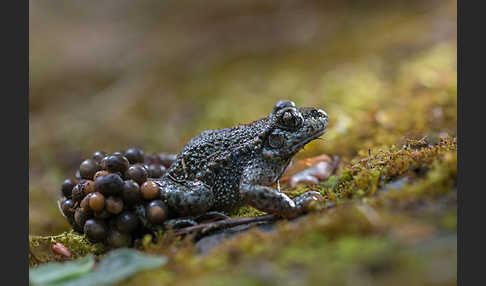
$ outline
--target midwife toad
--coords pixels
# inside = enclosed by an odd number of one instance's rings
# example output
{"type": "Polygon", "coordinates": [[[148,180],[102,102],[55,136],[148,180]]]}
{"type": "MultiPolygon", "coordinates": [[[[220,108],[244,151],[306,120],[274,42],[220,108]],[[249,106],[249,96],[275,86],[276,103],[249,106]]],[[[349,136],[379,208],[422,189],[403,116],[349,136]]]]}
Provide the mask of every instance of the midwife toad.
{"type": "Polygon", "coordinates": [[[323,110],[312,107],[296,107],[292,101],[283,100],[276,103],[271,114],[264,118],[248,124],[225,129],[204,131],[187,143],[166,174],[153,181],[158,185],[160,198],[166,203],[173,217],[201,215],[209,211],[229,211],[240,206],[247,204],[259,210],[287,218],[293,218],[304,212],[310,201],[323,199],[318,192],[309,191],[291,200],[288,196],[269,186],[278,181],[288,166],[293,156],[308,143],[324,134],[328,124],[327,114],[323,110]]]}

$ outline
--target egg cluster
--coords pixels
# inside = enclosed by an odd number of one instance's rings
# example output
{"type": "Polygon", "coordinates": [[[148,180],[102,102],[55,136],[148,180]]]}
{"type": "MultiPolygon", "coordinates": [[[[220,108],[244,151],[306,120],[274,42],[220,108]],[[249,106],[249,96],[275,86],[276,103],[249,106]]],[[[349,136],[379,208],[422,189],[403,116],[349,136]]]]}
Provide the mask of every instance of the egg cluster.
{"type": "Polygon", "coordinates": [[[110,154],[100,151],[95,152],[92,157],[83,161],[80,165],[74,179],[66,179],[61,186],[62,197],[58,202],[61,211],[75,230],[81,233],[85,233],[88,239],[93,242],[104,242],[114,247],[131,246],[134,236],[147,230],[148,226],[162,224],[168,217],[168,210],[163,201],[159,199],[159,188],[152,180],[162,176],[170,166],[174,159],[174,155],[163,154],[157,155],[146,155],[141,149],[131,148],[121,152],[110,154]]]}

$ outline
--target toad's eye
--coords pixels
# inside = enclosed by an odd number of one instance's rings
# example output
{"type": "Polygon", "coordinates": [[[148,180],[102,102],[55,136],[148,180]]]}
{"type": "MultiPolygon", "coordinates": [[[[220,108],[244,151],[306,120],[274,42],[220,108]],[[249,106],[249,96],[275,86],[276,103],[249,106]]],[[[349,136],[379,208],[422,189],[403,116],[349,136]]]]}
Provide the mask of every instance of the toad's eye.
{"type": "Polygon", "coordinates": [[[274,148],[278,148],[282,147],[284,142],[284,138],[283,135],[279,134],[270,134],[268,139],[268,143],[270,147],[274,148]]]}
{"type": "Polygon", "coordinates": [[[294,102],[293,101],[285,100],[280,100],[274,105],[273,109],[273,113],[275,113],[280,110],[289,107],[294,107],[296,106],[294,102]]]}
{"type": "Polygon", "coordinates": [[[288,110],[282,114],[281,120],[281,124],[285,126],[286,127],[292,128],[296,128],[300,126],[303,120],[302,117],[297,114],[291,110],[288,110]]]}

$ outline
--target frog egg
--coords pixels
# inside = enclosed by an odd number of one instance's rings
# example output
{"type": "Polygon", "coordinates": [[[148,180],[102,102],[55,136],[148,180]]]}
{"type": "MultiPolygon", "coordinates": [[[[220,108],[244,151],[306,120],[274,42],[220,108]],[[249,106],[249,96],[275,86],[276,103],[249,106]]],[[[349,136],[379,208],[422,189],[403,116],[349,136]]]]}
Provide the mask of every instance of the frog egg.
{"type": "Polygon", "coordinates": [[[109,174],[107,175],[101,176],[96,179],[94,183],[94,191],[99,192],[106,196],[115,195],[119,194],[122,190],[123,188],[124,182],[118,174],[109,174]]]}
{"type": "Polygon", "coordinates": [[[97,151],[93,153],[92,158],[94,160],[99,163],[100,163],[103,158],[107,156],[107,153],[103,151],[97,151]]]}
{"type": "Polygon", "coordinates": [[[75,211],[74,216],[74,220],[77,226],[78,226],[78,230],[80,229],[81,231],[79,232],[82,232],[84,225],[87,219],[89,218],[88,215],[83,212],[81,208],[77,208],[75,211]]]}
{"type": "Polygon", "coordinates": [[[144,152],[142,150],[135,148],[130,148],[126,150],[124,154],[125,156],[131,164],[139,163],[143,163],[145,158],[144,152]]]}
{"type": "Polygon", "coordinates": [[[148,200],[155,199],[159,194],[159,188],[157,184],[155,182],[151,181],[147,181],[141,185],[141,193],[143,198],[148,200]]]}
{"type": "Polygon", "coordinates": [[[92,180],[94,175],[100,168],[100,167],[97,162],[93,159],[87,159],[81,163],[79,169],[80,173],[80,177],[83,179],[92,180]]]}
{"type": "Polygon", "coordinates": [[[139,220],[137,216],[131,212],[129,211],[123,211],[122,213],[117,216],[115,223],[118,230],[123,233],[130,233],[137,229],[139,225],[139,220]]]}
{"type": "Polygon", "coordinates": [[[168,217],[168,209],[164,202],[160,200],[156,200],[151,202],[147,205],[146,210],[147,219],[153,224],[160,224],[165,221],[168,217]]]}
{"type": "Polygon", "coordinates": [[[103,210],[105,206],[105,199],[104,195],[98,192],[94,192],[96,193],[93,193],[88,196],[89,200],[88,204],[90,209],[96,212],[99,212],[103,210]]]}
{"type": "Polygon", "coordinates": [[[109,171],[110,173],[114,173],[118,172],[123,173],[127,170],[129,166],[129,162],[127,158],[123,156],[112,155],[104,158],[102,160],[100,164],[103,169],[109,171]]]}
{"type": "Polygon", "coordinates": [[[126,177],[127,179],[131,179],[135,181],[139,184],[142,184],[147,180],[148,176],[147,170],[142,166],[140,165],[134,165],[130,167],[129,167],[126,173],[126,177]]]}
{"type": "Polygon", "coordinates": [[[61,202],[61,209],[64,215],[68,218],[74,219],[74,211],[75,213],[74,206],[75,204],[73,200],[69,199],[66,199],[61,202]]]}
{"type": "Polygon", "coordinates": [[[124,182],[122,193],[122,195],[123,201],[128,205],[133,205],[141,201],[142,200],[142,196],[140,190],[139,184],[132,180],[128,180],[124,182]]]}
{"type": "Polygon", "coordinates": [[[87,219],[84,225],[84,232],[87,236],[90,241],[95,242],[99,242],[104,240],[107,235],[107,227],[103,220],[96,219],[87,219]]]}
{"type": "Polygon", "coordinates": [[[90,195],[87,195],[86,197],[81,200],[80,207],[82,212],[87,214],[88,213],[92,210],[89,207],[89,199],[90,195]]]}
{"type": "Polygon", "coordinates": [[[109,232],[106,240],[109,245],[115,248],[123,247],[127,247],[131,245],[132,243],[132,238],[131,234],[127,233],[123,233],[117,230],[112,228],[109,232]]]}
{"type": "Polygon", "coordinates": [[[103,209],[103,210],[95,212],[94,213],[94,217],[98,219],[102,219],[105,220],[111,217],[113,215],[110,213],[105,209],[103,209]]]}
{"type": "Polygon", "coordinates": [[[74,180],[70,179],[65,179],[61,187],[61,189],[62,195],[68,198],[71,198],[72,191],[74,187],[76,184],[74,180]]]}
{"type": "Polygon", "coordinates": [[[152,164],[148,166],[148,176],[151,178],[159,178],[166,172],[166,168],[162,165],[156,164],[152,164]]]}
{"type": "Polygon", "coordinates": [[[120,198],[111,196],[107,198],[105,203],[107,211],[113,214],[119,214],[123,209],[124,204],[123,202],[120,198]]]}
{"type": "Polygon", "coordinates": [[[173,154],[170,154],[162,153],[158,155],[158,157],[160,164],[162,164],[164,167],[169,168],[176,159],[177,155],[173,154]]]}
{"type": "Polygon", "coordinates": [[[73,188],[71,197],[73,201],[78,202],[79,202],[84,198],[85,194],[84,193],[84,189],[79,185],[81,184],[78,184],[73,188]]]}
{"type": "Polygon", "coordinates": [[[101,170],[101,171],[96,172],[93,178],[93,181],[96,181],[97,178],[101,176],[104,176],[110,174],[109,172],[105,170],[101,170]]]}

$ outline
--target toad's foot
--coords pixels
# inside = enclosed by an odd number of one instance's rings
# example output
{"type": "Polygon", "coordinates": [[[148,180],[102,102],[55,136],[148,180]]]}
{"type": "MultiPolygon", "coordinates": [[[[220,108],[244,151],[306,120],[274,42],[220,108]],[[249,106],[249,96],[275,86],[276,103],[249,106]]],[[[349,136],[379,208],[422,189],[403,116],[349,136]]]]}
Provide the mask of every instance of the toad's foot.
{"type": "Polygon", "coordinates": [[[318,201],[322,200],[322,196],[318,192],[312,191],[307,192],[297,197],[293,200],[284,194],[275,189],[269,187],[244,183],[240,184],[240,194],[245,202],[259,210],[287,218],[294,218],[304,213],[308,210],[308,206],[314,201],[318,201]]]}

